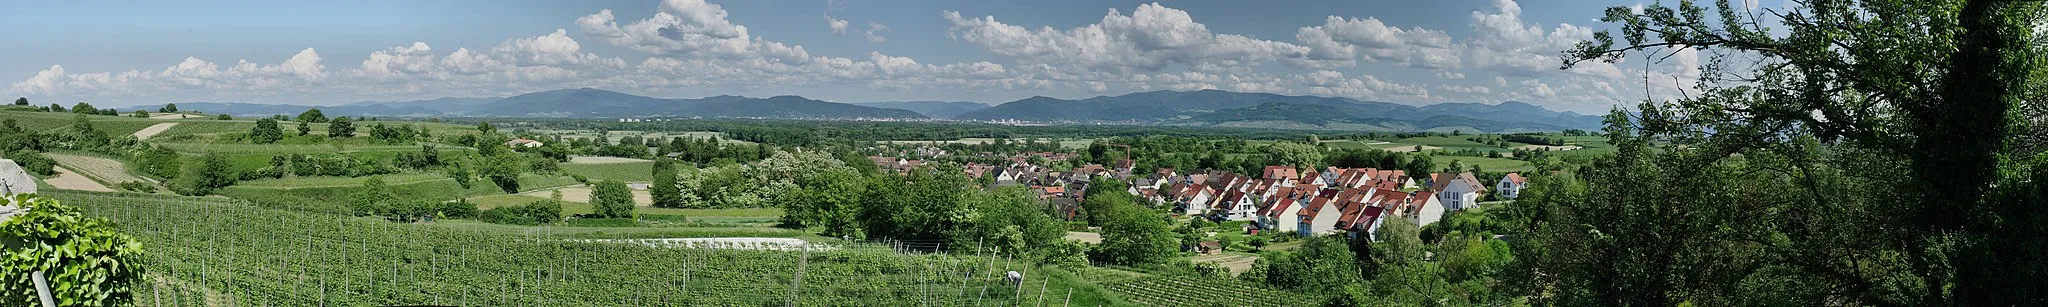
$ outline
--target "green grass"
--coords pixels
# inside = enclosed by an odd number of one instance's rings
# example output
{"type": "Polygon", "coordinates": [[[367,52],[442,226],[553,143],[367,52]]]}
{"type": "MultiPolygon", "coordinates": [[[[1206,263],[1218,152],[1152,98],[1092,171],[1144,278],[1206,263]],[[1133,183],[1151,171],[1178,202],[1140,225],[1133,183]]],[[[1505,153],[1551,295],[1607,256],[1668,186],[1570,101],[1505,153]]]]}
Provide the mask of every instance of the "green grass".
{"type": "Polygon", "coordinates": [[[588,164],[566,163],[559,165],[565,173],[585,176],[593,181],[600,180],[613,180],[627,182],[652,182],[653,161],[644,162],[607,163],[599,164],[588,164]]]}
{"type": "MultiPolygon", "coordinates": [[[[263,179],[242,181],[235,186],[251,187],[282,188],[344,187],[355,187],[360,186],[372,177],[311,176],[270,179],[263,179]]],[[[416,173],[408,173],[392,174],[376,176],[382,178],[386,184],[407,184],[438,180],[453,180],[440,173],[416,173]]]]}
{"type": "MultiPolygon", "coordinates": [[[[753,222],[765,219],[779,219],[783,214],[782,208],[696,209],[638,207],[635,211],[641,214],[686,216],[693,220],[699,220],[709,222],[753,222]]],[[[487,209],[505,206],[512,206],[552,199],[545,197],[515,194],[511,195],[490,195],[471,198],[467,200],[482,209],[487,209]]],[[[594,212],[594,208],[589,203],[562,201],[564,215],[589,214],[594,212]]]]}
{"type": "Polygon", "coordinates": [[[1534,170],[1533,165],[1525,161],[1506,159],[1501,159],[1481,157],[1461,156],[1451,156],[1435,155],[1431,158],[1440,169],[1448,167],[1451,162],[1455,160],[1466,166],[1466,170],[1470,170],[1474,166],[1478,166],[1484,171],[1492,172],[1505,171],[1530,171],[1534,170]]]}
{"type": "MultiPolygon", "coordinates": [[[[342,202],[361,189],[359,185],[326,186],[297,188],[285,187],[246,186],[238,185],[225,188],[215,192],[221,195],[260,202],[273,206],[283,206],[317,212],[346,212],[346,204],[342,202]]],[[[472,183],[472,187],[464,189],[452,179],[440,178],[407,183],[388,183],[392,191],[399,199],[414,200],[442,201],[482,195],[505,194],[499,188],[487,181],[479,180],[472,183]]],[[[527,190],[571,185],[576,183],[566,176],[540,175],[522,175],[520,180],[522,189],[527,190]]]]}

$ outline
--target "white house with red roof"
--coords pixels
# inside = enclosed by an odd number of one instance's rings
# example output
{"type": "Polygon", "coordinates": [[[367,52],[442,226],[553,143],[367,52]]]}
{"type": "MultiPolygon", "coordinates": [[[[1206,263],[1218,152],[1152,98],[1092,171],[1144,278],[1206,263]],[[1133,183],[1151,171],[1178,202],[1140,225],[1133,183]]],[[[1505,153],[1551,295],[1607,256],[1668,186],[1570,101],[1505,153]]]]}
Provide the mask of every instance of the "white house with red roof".
{"type": "Polygon", "coordinates": [[[1432,177],[1430,190],[1435,192],[1448,211],[1455,211],[1478,206],[1477,202],[1481,195],[1487,191],[1486,186],[1473,177],[1470,172],[1456,174],[1442,173],[1436,174],[1432,177]]]}
{"type": "Polygon", "coordinates": [[[1508,173],[1495,185],[1501,199],[1513,199],[1519,197],[1519,191],[1525,187],[1527,180],[1517,173],[1508,173]]]}

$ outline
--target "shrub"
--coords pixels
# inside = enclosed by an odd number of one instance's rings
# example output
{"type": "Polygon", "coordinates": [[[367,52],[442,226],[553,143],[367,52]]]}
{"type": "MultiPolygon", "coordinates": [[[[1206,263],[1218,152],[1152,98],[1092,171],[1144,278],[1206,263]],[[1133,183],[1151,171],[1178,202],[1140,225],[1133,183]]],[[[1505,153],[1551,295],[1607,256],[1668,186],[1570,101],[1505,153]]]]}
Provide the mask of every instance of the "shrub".
{"type": "Polygon", "coordinates": [[[17,150],[5,154],[6,158],[14,160],[29,173],[44,176],[49,176],[55,174],[54,168],[56,164],[54,160],[44,156],[39,152],[24,150],[17,150]]]}
{"type": "Polygon", "coordinates": [[[28,211],[0,224],[0,261],[0,305],[17,306],[35,306],[38,299],[30,278],[32,271],[43,271],[52,286],[57,303],[68,306],[96,306],[129,305],[133,299],[131,292],[136,282],[141,280],[140,261],[141,244],[131,237],[115,232],[113,223],[103,218],[89,218],[77,210],[61,204],[55,200],[30,194],[22,194],[9,197],[6,202],[28,211]]]}
{"type": "Polygon", "coordinates": [[[479,212],[478,216],[480,220],[491,223],[522,225],[539,225],[556,223],[562,220],[561,206],[559,202],[553,201],[537,201],[531,203],[515,206],[493,208],[479,212]]]}
{"type": "Polygon", "coordinates": [[[127,181],[116,184],[118,187],[124,190],[146,193],[154,193],[158,188],[154,185],[146,182],[134,181],[127,181]]]}

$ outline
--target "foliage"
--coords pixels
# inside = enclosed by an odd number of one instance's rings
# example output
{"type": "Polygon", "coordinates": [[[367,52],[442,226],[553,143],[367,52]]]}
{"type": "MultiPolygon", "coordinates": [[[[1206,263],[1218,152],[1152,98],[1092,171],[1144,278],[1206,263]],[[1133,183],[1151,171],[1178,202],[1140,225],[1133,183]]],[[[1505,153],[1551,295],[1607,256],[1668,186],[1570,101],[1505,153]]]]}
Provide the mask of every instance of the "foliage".
{"type": "Polygon", "coordinates": [[[339,138],[353,137],[355,132],[353,121],[348,117],[344,116],[342,117],[334,118],[328,126],[328,136],[339,138]]]}
{"type": "Polygon", "coordinates": [[[85,102],[79,102],[71,108],[71,112],[83,115],[98,115],[102,112],[89,103],[85,102]]]}
{"type": "Polygon", "coordinates": [[[674,161],[666,158],[657,158],[651,170],[652,179],[649,191],[654,207],[667,208],[678,208],[689,202],[684,196],[679,185],[674,161]]]}
{"type": "Polygon", "coordinates": [[[520,225],[544,225],[551,224],[561,221],[563,216],[561,203],[553,200],[543,200],[522,205],[498,207],[482,211],[479,215],[480,220],[492,223],[520,225]]]}
{"type": "Polygon", "coordinates": [[[56,161],[39,152],[24,150],[15,150],[5,154],[5,158],[13,160],[27,172],[32,174],[44,176],[56,175],[55,169],[56,161]]]}
{"type": "Polygon", "coordinates": [[[328,117],[323,114],[322,111],[317,108],[311,108],[296,116],[294,119],[299,122],[306,123],[323,123],[328,122],[328,117]]]}
{"type": "Polygon", "coordinates": [[[31,194],[20,194],[7,197],[8,203],[27,212],[0,223],[0,257],[0,302],[18,306],[34,306],[38,297],[30,279],[31,272],[43,271],[50,285],[56,303],[63,306],[83,306],[124,305],[132,303],[136,284],[143,281],[142,245],[134,238],[116,231],[113,221],[87,217],[78,210],[52,199],[31,194]]]}
{"type": "Polygon", "coordinates": [[[1095,251],[1093,258],[1106,263],[1125,265],[1155,264],[1162,263],[1177,254],[1176,249],[1178,243],[1172,234],[1170,223],[1156,212],[1136,206],[1118,205],[1098,214],[1106,214],[1101,230],[1103,241],[1095,251]]]}
{"type": "Polygon", "coordinates": [[[308,122],[300,121],[302,122],[298,122],[297,127],[298,135],[303,136],[308,135],[312,130],[308,122]]]}
{"type": "Polygon", "coordinates": [[[592,204],[596,209],[596,216],[604,218],[633,218],[633,196],[630,188],[625,183],[607,180],[598,182],[593,188],[592,196],[592,204]]]}
{"type": "Polygon", "coordinates": [[[1247,278],[1281,289],[1334,294],[1330,291],[1342,290],[1346,285],[1355,285],[1362,282],[1354,255],[1347,247],[1344,239],[1336,237],[1315,237],[1305,240],[1302,246],[1292,251],[1268,253],[1254,264],[1252,270],[1258,270],[1259,274],[1246,274],[1247,278]]]}
{"type": "Polygon", "coordinates": [[[516,154],[504,154],[496,157],[486,156],[472,161],[481,164],[477,170],[477,175],[489,180],[507,193],[516,193],[521,189],[518,180],[518,176],[523,170],[525,166],[520,160],[516,154]]]}
{"type": "Polygon", "coordinates": [[[233,167],[226,155],[218,153],[210,153],[202,156],[200,164],[193,168],[188,169],[186,174],[178,176],[176,181],[171,185],[173,190],[181,194],[194,196],[211,194],[214,190],[232,185],[242,177],[233,167]]]}
{"type": "Polygon", "coordinates": [[[177,112],[179,111],[175,103],[167,103],[166,105],[160,108],[158,112],[168,113],[177,112]]]}
{"type": "Polygon", "coordinates": [[[1272,159],[1268,165],[1293,166],[1302,170],[1320,169],[1325,157],[1321,149],[1314,145],[1294,142],[1277,142],[1266,147],[1266,151],[1272,159]]]}
{"type": "Polygon", "coordinates": [[[268,118],[257,120],[255,126],[249,131],[248,136],[252,143],[261,144],[270,144],[275,143],[283,138],[283,133],[277,120],[268,118]]]}

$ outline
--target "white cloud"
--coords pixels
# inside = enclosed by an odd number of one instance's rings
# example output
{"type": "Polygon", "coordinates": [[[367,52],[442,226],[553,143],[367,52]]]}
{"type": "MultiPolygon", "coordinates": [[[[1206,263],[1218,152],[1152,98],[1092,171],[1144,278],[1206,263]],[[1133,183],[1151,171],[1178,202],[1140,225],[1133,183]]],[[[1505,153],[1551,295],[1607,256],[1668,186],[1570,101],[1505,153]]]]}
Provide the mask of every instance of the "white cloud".
{"type": "Polygon", "coordinates": [[[829,15],[825,15],[823,18],[827,23],[829,28],[834,35],[843,35],[846,33],[850,23],[844,19],[838,19],[834,18],[829,15]]]}
{"type": "Polygon", "coordinates": [[[1451,48],[1451,38],[1446,32],[1415,27],[1406,29],[1386,25],[1376,18],[1357,19],[1329,16],[1323,25],[1298,28],[1296,38],[1311,49],[1308,57],[1313,60],[1334,61],[1346,66],[1363,50],[1363,58],[1371,61],[1395,63],[1410,67],[1433,69],[1459,66],[1460,59],[1451,48]]]}
{"type": "Polygon", "coordinates": [[[890,28],[884,25],[877,23],[870,23],[868,29],[864,33],[865,38],[872,43],[881,43],[886,42],[886,38],[877,33],[890,31],[890,28]]]}
{"type": "Polygon", "coordinates": [[[1459,72],[1449,71],[1438,71],[1434,74],[1438,79],[1449,80],[1462,80],[1466,78],[1465,74],[1459,72]]]}
{"type": "Polygon", "coordinates": [[[1196,22],[1184,11],[1155,4],[1142,4],[1128,16],[1113,8],[1098,23],[1064,30],[1045,27],[1035,30],[998,21],[994,16],[967,18],[954,11],[945,11],[942,16],[951,23],[949,36],[975,44],[992,53],[1013,58],[1022,63],[1064,66],[1096,71],[1110,71],[1126,74],[1161,72],[1171,67],[1200,68],[1211,71],[1237,69],[1285,59],[1304,59],[1309,48],[1289,43],[1257,39],[1240,35],[1211,33],[1206,25],[1196,22]]]}
{"type": "Polygon", "coordinates": [[[587,34],[617,46],[663,56],[706,56],[732,59],[755,58],[797,64],[810,60],[809,54],[801,47],[751,36],[745,26],[735,24],[726,19],[727,13],[722,7],[699,0],[665,0],[653,17],[620,26],[609,9],[579,18],[576,22],[587,34]]]}

